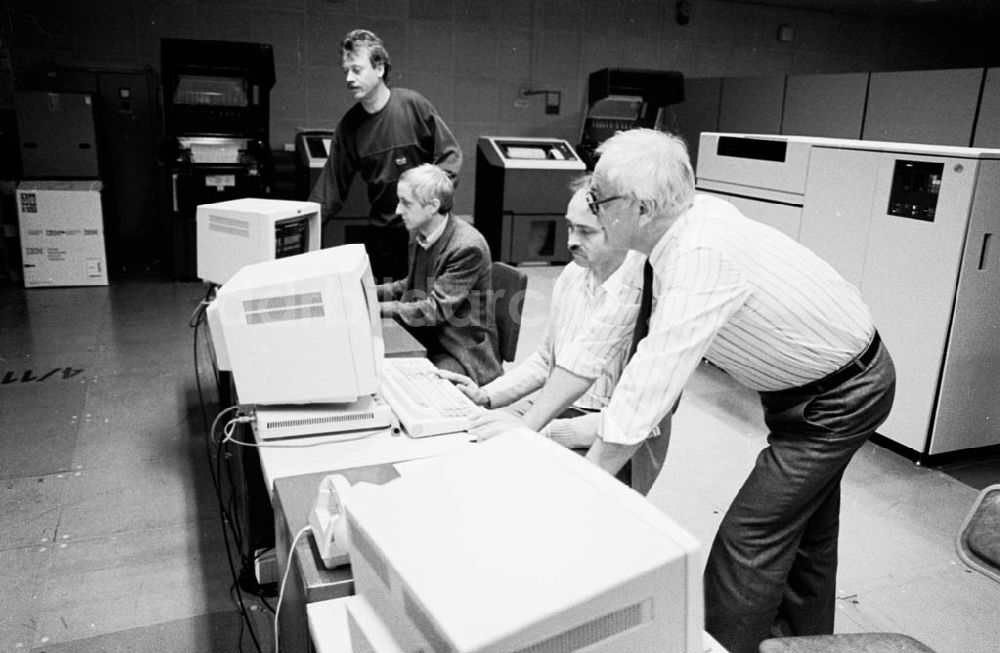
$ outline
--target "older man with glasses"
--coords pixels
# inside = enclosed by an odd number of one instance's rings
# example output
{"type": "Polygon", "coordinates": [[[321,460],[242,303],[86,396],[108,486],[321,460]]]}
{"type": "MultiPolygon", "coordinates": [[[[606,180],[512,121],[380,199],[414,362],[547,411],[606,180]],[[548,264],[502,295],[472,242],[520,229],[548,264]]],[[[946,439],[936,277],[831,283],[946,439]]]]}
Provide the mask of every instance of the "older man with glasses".
{"type": "MultiPolygon", "coordinates": [[[[711,549],[705,572],[706,628],[728,651],[752,653],[766,637],[832,633],[834,618],[841,475],[853,456],[888,416],[895,390],[895,370],[858,291],[817,255],[776,230],[749,219],[724,200],[694,193],[694,176],[683,140],[659,131],[643,129],[619,133],[600,146],[589,201],[612,244],[646,253],[655,273],[655,305],[648,332],[617,385],[588,458],[612,474],[632,455],[652,426],[668,412],[702,357],[730,373],[733,378],[760,393],[769,441],[725,515],[711,549]]],[[[560,362],[523,422],[537,429],[590,382],[571,359],[560,362]]]]}

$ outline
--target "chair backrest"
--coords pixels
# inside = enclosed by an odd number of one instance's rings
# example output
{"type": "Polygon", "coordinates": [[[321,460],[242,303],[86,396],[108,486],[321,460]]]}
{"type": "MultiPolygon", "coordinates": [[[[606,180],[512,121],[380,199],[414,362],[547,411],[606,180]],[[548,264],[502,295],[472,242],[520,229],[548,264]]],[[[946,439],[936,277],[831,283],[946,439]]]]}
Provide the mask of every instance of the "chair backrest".
{"type": "Polygon", "coordinates": [[[956,544],[959,556],[969,567],[980,572],[996,581],[1000,582],[1000,483],[983,488],[978,496],[959,531],[956,544]]]}
{"type": "Polygon", "coordinates": [[[513,266],[500,262],[493,262],[491,272],[493,296],[493,303],[498,335],[498,355],[503,362],[512,362],[515,358],[521,322],[525,293],[527,285],[527,275],[513,266]]]}

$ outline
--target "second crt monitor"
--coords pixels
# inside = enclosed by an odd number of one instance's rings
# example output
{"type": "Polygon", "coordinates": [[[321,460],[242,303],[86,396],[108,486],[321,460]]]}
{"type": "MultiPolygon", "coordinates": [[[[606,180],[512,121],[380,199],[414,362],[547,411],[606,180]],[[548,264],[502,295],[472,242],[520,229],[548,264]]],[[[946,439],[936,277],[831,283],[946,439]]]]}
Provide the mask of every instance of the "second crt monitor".
{"type": "Polygon", "coordinates": [[[199,205],[196,210],[197,230],[197,273],[199,278],[214,284],[225,284],[237,270],[248,264],[291,256],[320,249],[321,235],[320,208],[318,203],[258,198],[243,198],[222,202],[199,205]]]}

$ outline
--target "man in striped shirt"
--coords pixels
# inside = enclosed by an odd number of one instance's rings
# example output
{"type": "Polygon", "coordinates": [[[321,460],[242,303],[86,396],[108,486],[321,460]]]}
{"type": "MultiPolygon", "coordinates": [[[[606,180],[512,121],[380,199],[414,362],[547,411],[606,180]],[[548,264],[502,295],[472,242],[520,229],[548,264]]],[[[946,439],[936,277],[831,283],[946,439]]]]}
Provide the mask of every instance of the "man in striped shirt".
{"type": "MultiPolygon", "coordinates": [[[[814,253],[772,228],[749,219],[728,202],[694,193],[694,176],[683,140],[654,130],[640,129],[617,134],[602,145],[593,178],[589,205],[607,231],[609,242],[647,254],[655,274],[655,305],[648,333],[624,372],[604,413],[599,436],[587,456],[612,474],[629,458],[655,423],[666,414],[703,356],[761,395],[769,441],[723,519],[710,552],[705,572],[706,628],[729,652],[755,652],[760,641],[772,636],[822,634],[833,631],[841,477],[852,456],[888,416],[895,390],[895,369],[856,290],[814,253]]],[[[587,385],[586,365],[564,355],[523,422],[535,430],[587,385]]]]}
{"type": "MultiPolygon", "coordinates": [[[[568,351],[580,347],[576,340],[586,333],[588,340],[599,339],[601,356],[585,363],[594,381],[562,416],[548,423],[541,432],[564,446],[576,449],[588,449],[596,439],[601,410],[606,407],[628,358],[642,291],[644,256],[624,247],[609,247],[604,230],[588,206],[589,177],[574,184],[575,191],[567,207],[568,248],[573,257],[554,283],[548,322],[542,340],[534,352],[510,371],[481,387],[467,377],[441,370],[437,373],[453,382],[478,405],[493,409],[504,408],[512,415],[522,416],[534,403],[529,395],[544,386],[558,358],[568,351]]],[[[648,493],[666,455],[671,417],[669,413],[635,452],[631,474],[631,486],[642,494],[648,493]]],[[[504,415],[495,415],[502,429],[511,423],[504,415]]],[[[587,351],[577,351],[573,356],[585,358],[587,351]]]]}

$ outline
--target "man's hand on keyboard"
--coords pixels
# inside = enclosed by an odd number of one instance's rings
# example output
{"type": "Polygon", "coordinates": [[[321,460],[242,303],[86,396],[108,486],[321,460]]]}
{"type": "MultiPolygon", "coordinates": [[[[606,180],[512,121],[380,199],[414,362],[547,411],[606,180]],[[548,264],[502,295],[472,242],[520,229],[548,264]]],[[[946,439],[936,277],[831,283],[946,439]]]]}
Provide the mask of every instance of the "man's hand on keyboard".
{"type": "Polygon", "coordinates": [[[489,402],[489,397],[472,379],[466,376],[439,368],[435,370],[438,376],[451,382],[455,385],[478,406],[487,406],[489,402]]]}
{"type": "Polygon", "coordinates": [[[475,436],[478,442],[482,442],[515,428],[524,428],[524,424],[518,416],[510,412],[502,410],[485,410],[470,417],[469,433],[475,436]]]}

